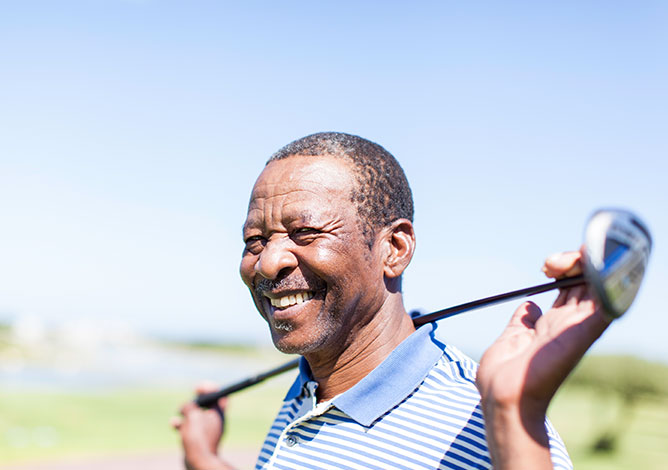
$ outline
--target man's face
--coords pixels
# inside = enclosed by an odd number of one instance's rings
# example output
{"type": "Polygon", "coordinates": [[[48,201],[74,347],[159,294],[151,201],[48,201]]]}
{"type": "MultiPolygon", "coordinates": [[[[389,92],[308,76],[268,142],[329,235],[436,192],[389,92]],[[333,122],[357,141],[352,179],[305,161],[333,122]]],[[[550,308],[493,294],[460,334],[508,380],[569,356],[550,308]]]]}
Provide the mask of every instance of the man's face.
{"type": "Polygon", "coordinates": [[[355,205],[350,199],[354,181],[350,166],[346,161],[329,156],[315,157],[294,156],[270,163],[260,175],[253,189],[243,233],[245,244],[240,270],[243,280],[248,287],[258,310],[268,323],[275,346],[283,352],[305,354],[312,352],[336,353],[353,341],[356,328],[380,308],[385,298],[382,264],[375,245],[370,251],[363,236],[355,205]]]}

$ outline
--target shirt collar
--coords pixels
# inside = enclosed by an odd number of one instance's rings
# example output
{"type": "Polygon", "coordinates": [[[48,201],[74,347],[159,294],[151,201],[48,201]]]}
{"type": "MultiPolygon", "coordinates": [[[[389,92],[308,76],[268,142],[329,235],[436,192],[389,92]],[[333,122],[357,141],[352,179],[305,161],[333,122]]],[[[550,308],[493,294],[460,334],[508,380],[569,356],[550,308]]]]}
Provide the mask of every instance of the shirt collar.
{"type": "MultiPolygon", "coordinates": [[[[442,355],[445,345],[435,338],[436,323],[430,323],[421,327],[396,347],[384,361],[353,387],[332,400],[333,405],[362,425],[369,426],[377,419],[412,393],[423,380],[442,355]]],[[[307,361],[301,357],[298,377],[286,396],[286,400],[298,397],[306,383],[313,380],[307,361]]]]}
{"type": "Polygon", "coordinates": [[[299,366],[299,374],[286,395],[284,401],[292,400],[298,397],[302,392],[307,382],[311,381],[313,380],[309,364],[304,357],[300,357],[299,366]]]}

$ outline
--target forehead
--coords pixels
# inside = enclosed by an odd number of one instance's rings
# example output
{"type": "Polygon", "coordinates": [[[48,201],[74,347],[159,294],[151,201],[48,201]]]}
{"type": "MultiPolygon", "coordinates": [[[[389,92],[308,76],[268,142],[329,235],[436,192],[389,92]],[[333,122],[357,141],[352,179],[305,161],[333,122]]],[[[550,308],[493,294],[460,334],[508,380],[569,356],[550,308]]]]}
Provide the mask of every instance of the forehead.
{"type": "Polygon", "coordinates": [[[297,155],[269,163],[257,179],[252,192],[248,212],[249,219],[254,211],[264,212],[266,205],[276,206],[280,205],[283,211],[289,210],[302,211],[307,209],[311,211],[317,210],[326,211],[334,208],[339,209],[346,205],[352,207],[351,195],[354,182],[352,164],[340,158],[329,156],[301,156],[297,155]]]}

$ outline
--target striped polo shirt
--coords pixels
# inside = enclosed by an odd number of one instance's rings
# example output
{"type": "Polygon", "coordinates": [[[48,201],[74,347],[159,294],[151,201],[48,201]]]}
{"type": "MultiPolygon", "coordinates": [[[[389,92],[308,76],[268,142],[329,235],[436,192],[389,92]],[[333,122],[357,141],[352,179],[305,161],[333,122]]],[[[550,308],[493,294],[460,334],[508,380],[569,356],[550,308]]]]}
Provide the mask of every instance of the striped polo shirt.
{"type": "MultiPolygon", "coordinates": [[[[289,391],[264,443],[256,465],[257,470],[317,469],[321,470],[342,469],[412,470],[421,469],[492,469],[487,447],[479,394],[475,386],[476,363],[455,348],[440,341],[435,334],[437,327],[434,323],[423,326],[405,340],[376,368],[352,388],[326,402],[317,403],[315,396],[317,384],[312,378],[307,363],[302,357],[299,374],[289,391]]],[[[550,424],[546,423],[550,443],[553,466],[557,469],[573,469],[563,442],[550,424]]]]}

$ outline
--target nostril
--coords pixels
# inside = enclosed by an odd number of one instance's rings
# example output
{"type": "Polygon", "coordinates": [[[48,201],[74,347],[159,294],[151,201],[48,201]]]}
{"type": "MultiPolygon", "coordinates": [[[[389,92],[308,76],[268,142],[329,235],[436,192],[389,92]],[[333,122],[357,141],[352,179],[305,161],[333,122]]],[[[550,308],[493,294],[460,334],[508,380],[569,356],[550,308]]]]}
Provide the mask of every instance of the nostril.
{"type": "Polygon", "coordinates": [[[281,269],[276,277],[276,279],[282,279],[288,277],[288,275],[295,269],[292,267],[287,267],[282,269],[281,269]]]}

